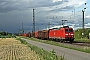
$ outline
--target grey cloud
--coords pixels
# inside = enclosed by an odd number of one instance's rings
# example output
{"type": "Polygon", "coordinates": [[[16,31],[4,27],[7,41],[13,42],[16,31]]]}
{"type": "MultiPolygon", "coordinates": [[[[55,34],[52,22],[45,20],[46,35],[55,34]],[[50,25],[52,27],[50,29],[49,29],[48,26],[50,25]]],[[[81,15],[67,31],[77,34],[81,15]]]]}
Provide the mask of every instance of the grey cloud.
{"type": "Polygon", "coordinates": [[[42,7],[46,7],[58,5],[64,3],[61,1],[53,3],[52,0],[41,0],[35,1],[37,0],[29,1],[28,2],[24,0],[23,1],[21,0],[2,0],[4,1],[1,0],[0,3],[0,12],[2,13],[9,12],[15,10],[20,10],[18,11],[27,10],[29,8],[33,8],[42,7]]]}
{"type": "Polygon", "coordinates": [[[73,6],[64,6],[66,7],[61,7],[57,9],[54,9],[47,12],[56,12],[65,11],[69,11],[73,9],[75,7],[73,6]]]}
{"type": "MultiPolygon", "coordinates": [[[[57,17],[57,19],[53,19],[53,16],[65,16],[66,18],[69,16],[62,14],[64,13],[59,14],[60,12],[70,10],[75,7],[73,6],[68,6],[57,8],[56,9],[52,7],[59,6],[60,4],[64,4],[62,3],[67,2],[69,1],[64,0],[64,2],[63,1],[56,2],[52,2],[52,0],[0,0],[0,22],[1,20],[0,25],[0,30],[4,29],[5,30],[13,32],[16,31],[18,32],[19,25],[21,30],[22,28],[22,21],[24,25],[24,30],[28,30],[31,31],[33,26],[32,24],[33,20],[32,22],[33,18],[32,20],[33,16],[32,13],[32,9],[35,8],[35,16],[36,30],[37,28],[42,29],[44,29],[48,27],[48,22],[52,23],[51,24],[59,25],[61,24],[61,20],[59,20],[63,17],[57,17]],[[49,9],[50,11],[46,11],[49,9]],[[48,9],[44,10],[46,8],[48,9]],[[41,8],[45,8],[43,9],[41,8]],[[52,10],[50,10],[51,8],[52,10]],[[47,17],[48,15],[48,19],[47,17]],[[10,13],[7,13],[8,12],[10,13]]],[[[70,22],[74,24],[74,23],[78,24],[76,23],[81,22],[80,25],[82,22],[80,21],[82,21],[80,16],[76,17],[78,18],[74,18],[77,19],[77,22],[73,21],[70,22]]],[[[54,25],[50,25],[52,26],[54,25]]]]}
{"type": "Polygon", "coordinates": [[[61,9],[67,10],[70,10],[74,8],[74,6],[66,6],[61,9]]]}
{"type": "Polygon", "coordinates": [[[15,10],[16,10],[18,9],[13,6],[14,3],[10,1],[0,1],[0,11],[1,13],[5,12],[3,13],[15,10]]]}
{"type": "Polygon", "coordinates": [[[39,2],[38,6],[41,7],[47,7],[59,5],[63,3],[62,1],[53,3],[54,2],[46,2],[40,1],[42,2],[39,2]],[[42,4],[41,5],[41,3],[42,3],[42,4]]]}

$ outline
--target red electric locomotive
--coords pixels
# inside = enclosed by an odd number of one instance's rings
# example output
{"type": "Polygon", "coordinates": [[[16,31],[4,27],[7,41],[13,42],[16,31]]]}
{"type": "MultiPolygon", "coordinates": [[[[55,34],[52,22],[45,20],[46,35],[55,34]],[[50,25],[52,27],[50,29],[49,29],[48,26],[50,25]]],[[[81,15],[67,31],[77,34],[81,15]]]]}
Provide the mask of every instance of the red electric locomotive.
{"type": "Polygon", "coordinates": [[[74,39],[74,33],[73,28],[69,28],[69,26],[62,26],[64,27],[60,27],[59,29],[53,29],[49,30],[49,39],[54,39],[62,41],[70,41],[72,43],[74,39]]]}

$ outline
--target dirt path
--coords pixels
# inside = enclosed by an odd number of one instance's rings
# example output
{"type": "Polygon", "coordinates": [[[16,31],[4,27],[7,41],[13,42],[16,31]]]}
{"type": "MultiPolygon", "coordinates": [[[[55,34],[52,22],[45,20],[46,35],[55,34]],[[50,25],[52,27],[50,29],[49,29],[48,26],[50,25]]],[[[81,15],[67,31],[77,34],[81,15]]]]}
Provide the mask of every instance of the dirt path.
{"type": "Polygon", "coordinates": [[[90,54],[88,53],[86,53],[78,51],[65,48],[51,45],[43,43],[30,40],[26,39],[21,38],[23,39],[21,40],[26,40],[27,42],[31,44],[39,47],[42,48],[47,51],[50,51],[54,49],[57,55],[59,56],[63,56],[64,54],[65,59],[70,60],[90,60],[90,54]]]}

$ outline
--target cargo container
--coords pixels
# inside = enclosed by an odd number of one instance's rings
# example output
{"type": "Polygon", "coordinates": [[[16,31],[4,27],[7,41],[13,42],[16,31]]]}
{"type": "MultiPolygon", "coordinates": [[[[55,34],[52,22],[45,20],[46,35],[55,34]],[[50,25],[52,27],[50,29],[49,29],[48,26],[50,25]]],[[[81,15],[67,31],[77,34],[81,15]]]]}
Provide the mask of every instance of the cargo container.
{"type": "Polygon", "coordinates": [[[31,37],[31,33],[29,31],[26,35],[27,37],[31,37]]]}
{"type": "Polygon", "coordinates": [[[35,34],[35,38],[38,38],[38,31],[36,31],[35,34]]]}
{"type": "Polygon", "coordinates": [[[42,33],[42,39],[48,39],[49,37],[49,30],[43,30],[42,33]]]}
{"type": "Polygon", "coordinates": [[[38,31],[38,38],[41,39],[42,39],[42,31],[38,31]]]}

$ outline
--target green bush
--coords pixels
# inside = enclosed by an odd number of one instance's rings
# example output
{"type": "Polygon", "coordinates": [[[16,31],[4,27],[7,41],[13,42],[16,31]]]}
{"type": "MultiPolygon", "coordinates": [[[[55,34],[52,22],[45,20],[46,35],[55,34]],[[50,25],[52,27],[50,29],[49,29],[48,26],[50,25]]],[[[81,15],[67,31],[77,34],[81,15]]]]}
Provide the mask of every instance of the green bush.
{"type": "MultiPolygon", "coordinates": [[[[82,37],[82,29],[78,29],[74,31],[74,35],[75,39],[81,39],[82,37]]],[[[86,28],[88,29],[84,29],[84,38],[88,38],[86,37],[89,36],[90,30],[90,28],[86,28]]]]}

